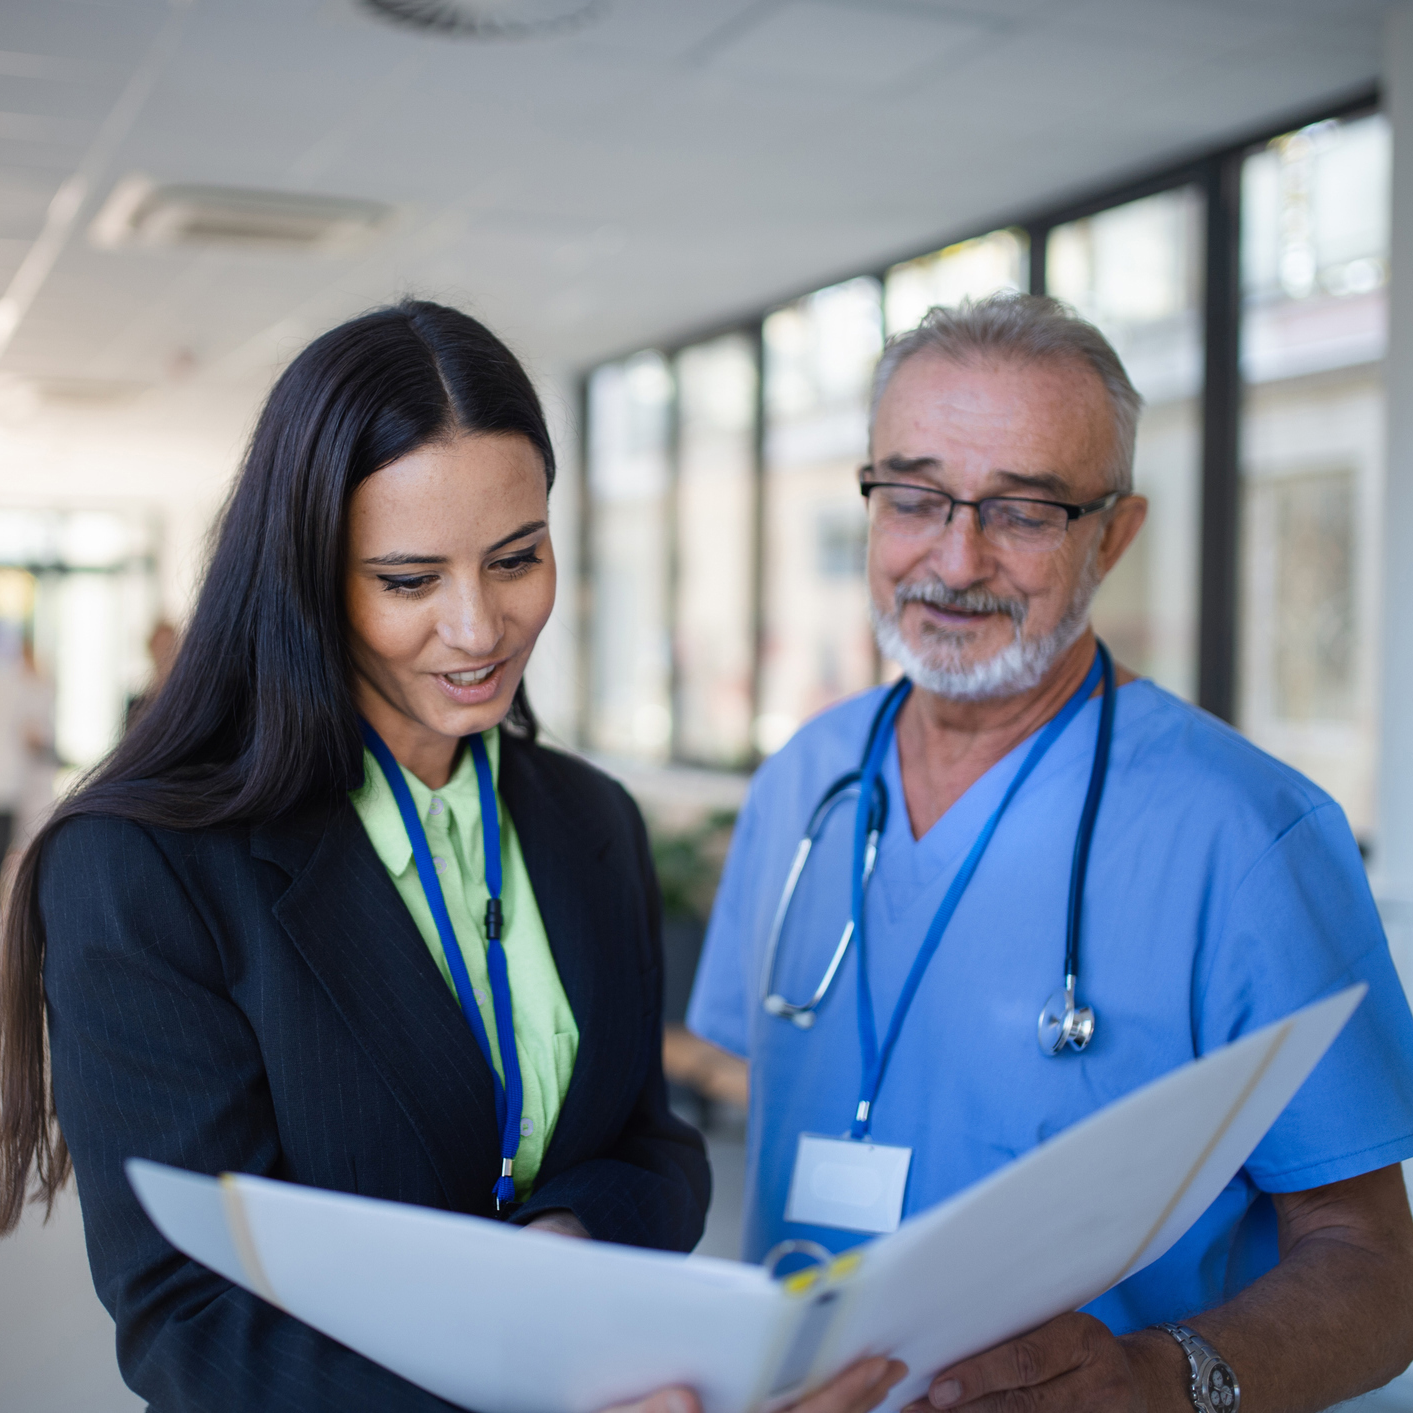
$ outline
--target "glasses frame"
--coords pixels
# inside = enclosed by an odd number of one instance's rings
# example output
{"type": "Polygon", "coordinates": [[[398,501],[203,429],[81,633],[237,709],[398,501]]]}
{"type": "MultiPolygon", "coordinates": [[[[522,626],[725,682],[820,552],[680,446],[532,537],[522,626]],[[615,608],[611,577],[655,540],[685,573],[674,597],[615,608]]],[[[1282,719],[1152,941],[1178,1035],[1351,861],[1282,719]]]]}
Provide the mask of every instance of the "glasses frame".
{"type": "Polygon", "coordinates": [[[1012,496],[1002,495],[985,497],[977,501],[960,499],[939,488],[921,484],[886,481],[875,481],[864,479],[874,469],[871,463],[860,467],[860,492],[866,502],[874,489],[895,489],[927,493],[949,502],[951,507],[943,527],[950,525],[957,507],[969,507],[976,510],[979,530],[985,535],[985,527],[980,508],[986,503],[997,502],[1041,505],[1062,510],[1066,513],[1065,532],[1075,520],[1110,509],[1128,493],[1114,490],[1097,499],[1079,504],[1066,503],[1039,497],[1012,496]]]}

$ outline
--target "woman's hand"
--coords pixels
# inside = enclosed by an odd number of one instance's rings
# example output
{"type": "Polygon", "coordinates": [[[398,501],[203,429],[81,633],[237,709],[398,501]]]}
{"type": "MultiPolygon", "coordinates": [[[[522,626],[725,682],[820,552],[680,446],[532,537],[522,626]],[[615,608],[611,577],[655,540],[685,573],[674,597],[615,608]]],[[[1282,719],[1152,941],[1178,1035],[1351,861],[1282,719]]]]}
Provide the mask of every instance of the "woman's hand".
{"type": "MultiPolygon", "coordinates": [[[[569,1209],[554,1209],[538,1215],[524,1224],[525,1228],[585,1240],[591,1239],[589,1233],[569,1209]]],[[[658,1413],[658,1409],[651,1412],[658,1413]]]]}
{"type": "MultiPolygon", "coordinates": [[[[842,1372],[827,1384],[802,1400],[789,1406],[785,1413],[866,1413],[881,1403],[890,1389],[907,1374],[907,1366],[898,1361],[879,1356],[857,1362],[842,1372]]],[[[680,1387],[668,1387],[632,1404],[619,1405],[602,1413],[701,1413],[700,1402],[693,1391],[680,1387]]]]}

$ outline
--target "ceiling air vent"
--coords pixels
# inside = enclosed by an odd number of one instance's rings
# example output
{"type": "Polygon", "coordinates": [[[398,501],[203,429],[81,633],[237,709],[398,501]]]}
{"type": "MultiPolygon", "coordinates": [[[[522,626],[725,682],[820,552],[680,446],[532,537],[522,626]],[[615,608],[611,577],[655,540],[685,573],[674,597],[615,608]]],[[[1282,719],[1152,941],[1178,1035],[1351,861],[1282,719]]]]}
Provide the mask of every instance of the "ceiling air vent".
{"type": "Polygon", "coordinates": [[[381,17],[403,25],[453,35],[485,39],[530,38],[573,30],[595,19],[605,7],[608,0],[360,0],[364,7],[381,17]]]}
{"type": "Polygon", "coordinates": [[[125,247],[221,246],[251,250],[292,251],[337,254],[359,247],[387,224],[392,215],[391,207],[368,201],[272,191],[187,184],[157,185],[144,176],[132,176],[119,183],[94,221],[89,234],[96,245],[107,248],[125,247]]]}
{"type": "Polygon", "coordinates": [[[43,403],[70,408],[102,408],[122,405],[131,402],[147,390],[149,384],[131,381],[71,378],[37,378],[30,381],[33,391],[43,403]]]}

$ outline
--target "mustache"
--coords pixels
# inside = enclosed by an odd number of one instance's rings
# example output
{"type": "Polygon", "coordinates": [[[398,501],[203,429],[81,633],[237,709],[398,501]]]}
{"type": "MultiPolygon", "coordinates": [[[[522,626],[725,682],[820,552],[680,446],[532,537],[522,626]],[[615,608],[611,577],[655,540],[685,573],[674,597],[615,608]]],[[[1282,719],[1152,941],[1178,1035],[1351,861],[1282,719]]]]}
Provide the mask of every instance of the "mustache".
{"type": "Polygon", "coordinates": [[[900,613],[906,604],[916,602],[925,603],[934,607],[983,614],[998,613],[1008,615],[1018,629],[1024,624],[1027,608],[1024,601],[1000,597],[980,587],[956,590],[950,588],[940,579],[930,578],[924,580],[899,584],[894,593],[895,613],[900,613]]]}

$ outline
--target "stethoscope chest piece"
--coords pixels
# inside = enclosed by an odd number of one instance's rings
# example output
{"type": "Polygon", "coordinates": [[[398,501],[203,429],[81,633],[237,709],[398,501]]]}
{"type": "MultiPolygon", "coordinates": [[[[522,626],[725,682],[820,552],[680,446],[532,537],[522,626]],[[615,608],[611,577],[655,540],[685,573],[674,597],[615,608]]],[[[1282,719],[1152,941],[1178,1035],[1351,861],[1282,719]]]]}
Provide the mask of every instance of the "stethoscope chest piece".
{"type": "Polygon", "coordinates": [[[1077,1051],[1083,1051],[1092,1040],[1095,1028],[1095,1017],[1093,1008],[1076,1006],[1073,981],[1069,980],[1067,985],[1055,991],[1045,1004],[1038,1022],[1038,1038],[1040,1047],[1046,1055],[1058,1055],[1067,1044],[1077,1051]]]}

